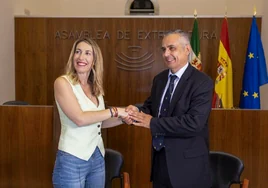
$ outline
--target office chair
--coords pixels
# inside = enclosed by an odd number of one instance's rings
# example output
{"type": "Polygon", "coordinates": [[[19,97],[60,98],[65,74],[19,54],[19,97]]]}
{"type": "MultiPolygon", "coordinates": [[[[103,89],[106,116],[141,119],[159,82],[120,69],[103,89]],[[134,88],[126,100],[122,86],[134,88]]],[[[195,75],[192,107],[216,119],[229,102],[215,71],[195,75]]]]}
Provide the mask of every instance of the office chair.
{"type": "Polygon", "coordinates": [[[13,100],[15,101],[8,101],[3,103],[3,105],[29,105],[29,103],[25,101],[19,101],[13,100]]]}
{"type": "Polygon", "coordinates": [[[243,161],[239,158],[235,156],[228,153],[215,151],[210,151],[210,162],[212,178],[212,188],[228,188],[233,184],[240,184],[240,188],[248,188],[249,180],[245,179],[241,182],[240,177],[244,169],[244,165],[243,161]]]}
{"type": "Polygon", "coordinates": [[[116,178],[120,178],[120,184],[121,188],[130,188],[129,174],[126,172],[121,173],[121,169],[123,165],[123,158],[122,154],[117,151],[110,149],[105,148],[105,161],[106,177],[105,188],[112,188],[112,180],[116,178]]]}

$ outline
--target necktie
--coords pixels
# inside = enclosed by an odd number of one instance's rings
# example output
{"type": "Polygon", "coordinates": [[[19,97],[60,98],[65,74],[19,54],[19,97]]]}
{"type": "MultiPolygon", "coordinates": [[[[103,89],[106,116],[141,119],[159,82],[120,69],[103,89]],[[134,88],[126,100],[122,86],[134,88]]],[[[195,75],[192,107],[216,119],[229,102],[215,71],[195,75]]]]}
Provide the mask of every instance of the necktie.
{"type": "MultiPolygon", "coordinates": [[[[174,82],[177,77],[176,75],[171,75],[170,78],[169,86],[168,86],[167,90],[163,99],[162,105],[160,111],[160,118],[162,117],[166,117],[168,112],[169,105],[171,100],[171,95],[173,91],[174,87],[174,82]]],[[[164,147],[164,136],[158,135],[153,137],[153,145],[154,149],[158,151],[164,147]]]]}

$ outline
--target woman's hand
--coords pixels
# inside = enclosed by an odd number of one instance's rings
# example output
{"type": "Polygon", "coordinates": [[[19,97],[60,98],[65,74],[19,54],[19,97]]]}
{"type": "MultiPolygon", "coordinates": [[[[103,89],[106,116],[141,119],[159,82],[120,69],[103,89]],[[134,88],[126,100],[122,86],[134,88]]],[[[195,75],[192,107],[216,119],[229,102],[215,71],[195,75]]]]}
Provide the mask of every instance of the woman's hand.
{"type": "Polygon", "coordinates": [[[117,108],[118,112],[118,117],[120,118],[124,118],[128,117],[128,113],[126,112],[125,108],[117,108]]]}

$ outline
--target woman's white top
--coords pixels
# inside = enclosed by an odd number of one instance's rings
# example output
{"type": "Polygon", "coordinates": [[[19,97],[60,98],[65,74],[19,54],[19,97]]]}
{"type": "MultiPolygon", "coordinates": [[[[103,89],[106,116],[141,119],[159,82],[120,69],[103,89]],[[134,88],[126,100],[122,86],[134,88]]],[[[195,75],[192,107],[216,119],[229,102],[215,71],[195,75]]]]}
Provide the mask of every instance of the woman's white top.
{"type": "MultiPolygon", "coordinates": [[[[81,159],[85,160],[89,160],[97,146],[99,148],[103,156],[105,152],[102,138],[101,133],[101,128],[102,122],[99,122],[85,126],[78,127],[73,121],[68,118],[61,108],[57,101],[56,102],[59,113],[61,124],[61,133],[58,146],[58,149],[71,154],[81,159]]],[[[99,105],[97,106],[87,97],[82,88],[79,84],[73,85],[67,76],[62,76],[69,82],[75,95],[80,106],[83,111],[97,111],[105,109],[104,100],[102,95],[98,96],[99,105]]]]}

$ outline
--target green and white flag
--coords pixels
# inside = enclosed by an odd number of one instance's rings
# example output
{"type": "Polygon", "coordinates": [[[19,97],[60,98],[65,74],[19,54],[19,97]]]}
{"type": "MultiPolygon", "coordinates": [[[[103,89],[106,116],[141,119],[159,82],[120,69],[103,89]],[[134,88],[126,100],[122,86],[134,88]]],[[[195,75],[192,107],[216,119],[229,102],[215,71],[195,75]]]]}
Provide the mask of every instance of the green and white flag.
{"type": "Polygon", "coordinates": [[[199,36],[198,25],[197,18],[195,18],[194,23],[194,24],[192,32],[191,41],[192,53],[190,53],[190,57],[189,57],[191,65],[195,67],[196,69],[201,70],[202,68],[201,56],[200,49],[200,43],[199,36]]]}

